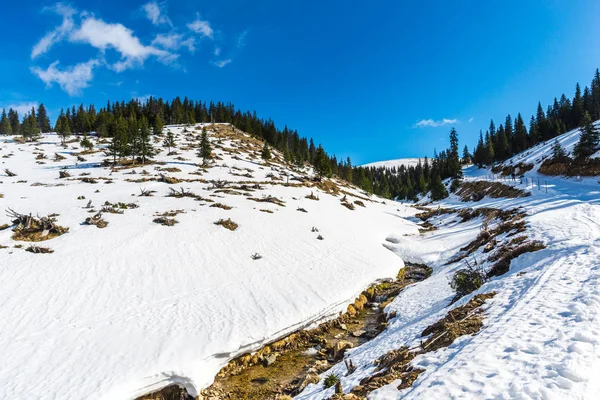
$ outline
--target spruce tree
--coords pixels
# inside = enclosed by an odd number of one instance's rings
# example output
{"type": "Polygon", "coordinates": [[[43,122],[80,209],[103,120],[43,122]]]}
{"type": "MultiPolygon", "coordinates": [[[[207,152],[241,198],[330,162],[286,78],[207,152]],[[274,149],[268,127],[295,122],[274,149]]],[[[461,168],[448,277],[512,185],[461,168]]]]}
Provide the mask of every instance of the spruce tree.
{"type": "Polygon", "coordinates": [[[463,175],[459,154],[459,145],[458,136],[456,130],[452,127],[450,134],[450,150],[448,156],[448,175],[453,179],[462,179],[463,175]]]}
{"type": "Polygon", "coordinates": [[[11,135],[12,133],[12,128],[8,117],[5,110],[3,108],[2,113],[0,120],[0,134],[5,135],[11,135]]]}
{"type": "Polygon", "coordinates": [[[203,127],[201,136],[200,147],[197,155],[203,159],[203,164],[207,164],[212,158],[212,154],[211,156],[212,150],[211,145],[208,136],[207,131],[205,127],[203,127]]]}
{"type": "Polygon", "coordinates": [[[472,159],[472,157],[470,153],[467,145],[465,145],[463,149],[462,159],[462,163],[464,164],[468,164],[471,163],[472,159]]]}
{"type": "Polygon", "coordinates": [[[319,145],[315,152],[314,159],[314,168],[317,173],[320,177],[329,177],[332,175],[331,166],[327,155],[325,151],[321,145],[319,145]]]}
{"type": "Polygon", "coordinates": [[[154,134],[157,135],[161,135],[163,130],[164,125],[164,121],[162,115],[163,114],[159,112],[156,116],[154,120],[153,129],[154,134]]]}
{"type": "Polygon", "coordinates": [[[84,132],[84,136],[80,143],[80,145],[89,151],[93,149],[94,145],[93,144],[89,139],[87,135],[88,134],[84,132]]]}
{"type": "Polygon", "coordinates": [[[10,108],[8,114],[8,118],[11,125],[11,130],[13,135],[18,135],[20,132],[20,122],[18,112],[10,108]]]}
{"type": "Polygon", "coordinates": [[[271,158],[271,153],[268,145],[265,141],[261,154],[261,158],[266,161],[269,161],[271,158]]]}
{"type": "Polygon", "coordinates": [[[588,157],[594,153],[600,139],[599,133],[594,126],[589,113],[584,112],[582,120],[580,124],[581,126],[581,132],[579,140],[574,149],[574,156],[579,159],[583,159],[588,157]]]}
{"type": "Polygon", "coordinates": [[[153,147],[151,139],[149,123],[146,117],[142,116],[140,123],[140,136],[139,145],[140,155],[142,158],[142,163],[145,164],[148,158],[152,157],[153,153],[153,147]]]}
{"type": "Polygon", "coordinates": [[[520,113],[519,113],[515,122],[515,132],[513,146],[513,151],[517,153],[524,151],[527,147],[527,130],[523,120],[520,113]]]}
{"type": "Polygon", "coordinates": [[[555,161],[560,162],[568,160],[568,156],[566,151],[561,145],[556,138],[552,147],[552,160],[555,161]]]}
{"type": "Polygon", "coordinates": [[[432,177],[431,188],[430,186],[431,196],[431,200],[436,201],[441,200],[448,197],[448,192],[441,179],[437,173],[432,177]]]}
{"type": "Polygon", "coordinates": [[[176,147],[174,146],[176,146],[173,133],[171,130],[167,130],[167,134],[165,139],[163,142],[163,146],[168,148],[168,155],[172,154],[171,153],[171,149],[176,147]]]}
{"type": "Polygon", "coordinates": [[[47,112],[45,106],[41,103],[38,108],[37,117],[37,121],[39,126],[42,133],[47,133],[51,131],[50,121],[47,115],[47,112]]]}

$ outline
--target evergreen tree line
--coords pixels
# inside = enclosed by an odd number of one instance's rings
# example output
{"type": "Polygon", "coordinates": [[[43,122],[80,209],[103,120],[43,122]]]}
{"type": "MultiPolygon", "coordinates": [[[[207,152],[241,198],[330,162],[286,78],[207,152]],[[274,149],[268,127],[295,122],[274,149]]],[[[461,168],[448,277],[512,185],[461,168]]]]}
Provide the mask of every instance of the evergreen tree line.
{"type": "MultiPolygon", "coordinates": [[[[542,104],[538,102],[536,114],[531,116],[528,129],[519,113],[515,119],[508,115],[503,124],[496,126],[492,119],[485,135],[480,131],[479,140],[473,154],[473,162],[479,166],[490,165],[496,162],[504,161],[514,155],[540,143],[554,138],[561,134],[576,128],[585,126],[591,121],[600,119],[600,73],[597,68],[590,87],[586,86],[582,92],[579,83],[576,84],[574,97],[570,100],[564,93],[559,99],[555,98],[552,104],[544,111],[542,104]]],[[[573,154],[577,157],[581,155],[584,153],[573,154]]]]}
{"type": "Polygon", "coordinates": [[[41,103],[36,110],[33,106],[31,111],[25,114],[21,120],[17,111],[10,108],[7,113],[4,108],[0,117],[0,135],[21,135],[28,139],[32,139],[40,133],[46,133],[51,131],[51,127],[45,106],[41,103]]]}

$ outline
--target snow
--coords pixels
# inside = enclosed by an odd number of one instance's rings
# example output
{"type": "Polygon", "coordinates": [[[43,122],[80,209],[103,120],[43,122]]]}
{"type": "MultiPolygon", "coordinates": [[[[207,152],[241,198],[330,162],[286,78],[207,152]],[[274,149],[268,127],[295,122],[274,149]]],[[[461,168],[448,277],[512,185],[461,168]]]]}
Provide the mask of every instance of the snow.
{"type": "MultiPolygon", "coordinates": [[[[103,153],[83,156],[88,160],[77,164],[73,153],[79,150],[77,142],[64,151],[56,135],[48,134],[39,143],[16,144],[8,138],[0,142],[0,156],[14,154],[9,158],[0,158],[2,170],[9,167],[17,177],[0,176],[0,208],[41,216],[58,212],[57,223],[70,229],[68,233],[40,244],[54,249],[54,254],[33,254],[14,247],[10,229],[0,231],[0,244],[10,247],[0,250],[0,320],[4,321],[0,336],[0,398],[27,399],[130,399],[174,382],[184,386],[193,394],[211,383],[216,373],[232,358],[300,328],[311,325],[336,315],[373,281],[395,276],[404,263],[382,245],[389,234],[402,235],[416,232],[417,225],[400,217],[414,215],[416,210],[376,199],[352,211],[340,205],[340,199],[314,188],[265,185],[251,196],[273,195],[287,202],[285,207],[251,201],[242,196],[223,194],[213,199],[233,207],[229,212],[189,198],[165,197],[169,187],[182,187],[209,198],[209,183],[187,182],[173,186],[158,182],[130,183],[125,178],[141,178],[142,168],[156,176],[155,165],[135,168],[137,175],[130,175],[131,170],[112,171],[99,166],[103,153]],[[82,208],[90,199],[96,209],[105,202],[136,202],[140,208],[126,210],[122,215],[103,213],[109,225],[103,229],[81,224],[91,214],[82,208]],[[91,184],[58,178],[58,171],[66,167],[73,177],[89,172],[91,177],[111,177],[114,183],[91,184]],[[152,223],[155,213],[184,208],[173,228],[152,223]],[[212,223],[220,218],[230,218],[240,226],[234,233],[212,223]],[[35,147],[48,155],[44,165],[35,163],[35,147]],[[158,191],[153,197],[138,197],[141,188],[158,191]],[[65,161],[52,162],[55,151],[67,156],[65,161]],[[321,198],[318,202],[304,198],[312,191],[321,198]],[[312,227],[317,227],[325,240],[317,240],[312,227]],[[250,258],[256,251],[264,257],[258,261],[250,258]],[[61,186],[31,186],[36,183],[65,185],[61,186]],[[309,213],[297,212],[297,207],[305,208],[309,213]],[[275,210],[271,215],[259,209],[275,210]]],[[[200,160],[192,150],[179,151],[182,161],[163,152],[155,158],[183,171],[165,175],[194,179],[242,181],[250,178],[230,175],[234,167],[251,169],[255,181],[265,181],[268,173],[283,176],[284,167],[276,165],[276,172],[243,152],[235,160],[232,154],[216,149],[215,153],[224,158],[200,177],[193,174],[200,160]]],[[[170,127],[181,144],[183,127],[170,127]]],[[[353,196],[364,196],[354,189],[345,188],[353,196]]],[[[224,140],[223,146],[232,148],[234,140],[224,140]]],[[[0,224],[9,222],[7,217],[0,217],[0,224]]]]}
{"type": "MultiPolygon", "coordinates": [[[[569,156],[573,157],[573,151],[575,146],[579,140],[581,130],[578,128],[558,136],[554,139],[552,139],[542,142],[527,150],[514,156],[501,164],[508,165],[512,164],[515,165],[521,163],[534,165],[534,170],[537,171],[545,159],[552,156],[552,148],[556,139],[569,155],[569,156]]],[[[594,122],[594,125],[597,129],[600,128],[600,121],[594,122]]],[[[600,157],[600,151],[593,155],[592,158],[600,157]]]]}
{"type": "MultiPolygon", "coordinates": [[[[425,263],[433,268],[432,276],[403,290],[385,310],[395,313],[387,329],[373,340],[347,352],[357,370],[349,376],[342,362],[320,375],[337,374],[346,393],[375,371],[373,361],[393,349],[419,346],[423,329],[480,293],[498,292],[484,304],[484,328],[475,335],[459,337],[451,346],[417,356],[411,364],[425,370],[410,388],[398,392],[399,380],[372,392],[368,399],[600,399],[600,209],[600,186],[596,178],[543,177],[536,169],[551,152],[552,140],[509,160],[536,164],[523,181],[500,178],[504,183],[529,191],[532,196],[513,199],[485,199],[476,203],[458,201],[456,195],[430,206],[460,209],[465,207],[524,208],[529,239],[542,241],[547,248],[512,260],[510,271],[485,283],[479,290],[449,305],[454,294],[448,283],[453,273],[465,264],[446,262],[480,233],[481,217],[464,223],[452,213],[430,219],[438,230],[419,235],[414,215],[419,211],[405,203],[383,202],[375,197],[352,212],[339,204],[341,199],[313,188],[266,185],[251,196],[273,195],[286,201],[286,207],[248,201],[245,197],[222,193],[216,200],[235,208],[227,211],[187,198],[164,197],[169,187],[183,187],[209,198],[208,183],[192,182],[172,185],[156,182],[134,183],[123,180],[144,176],[98,167],[102,154],[86,156],[87,162],[76,165],[74,156],[60,147],[56,135],[47,135],[39,144],[0,143],[0,151],[2,166],[19,174],[14,178],[2,176],[0,206],[24,213],[59,213],[58,224],[71,228],[68,233],[41,244],[55,249],[53,254],[32,254],[13,247],[10,230],[0,231],[0,244],[11,246],[0,250],[0,318],[4,323],[0,335],[0,398],[22,399],[129,399],[174,382],[187,387],[193,395],[210,383],[217,371],[236,355],[253,350],[296,329],[314,324],[337,314],[365,288],[376,280],[395,276],[405,262],[425,263]],[[141,207],[125,211],[123,215],[103,214],[109,225],[105,230],[80,224],[89,214],[83,207],[90,198],[96,207],[106,201],[136,202],[141,207]],[[115,183],[88,184],[56,178],[64,166],[74,175],[88,171],[92,177],[110,176],[115,183]],[[154,213],[184,208],[173,228],[152,223],[154,213]],[[34,150],[37,145],[50,159],[55,151],[67,155],[65,161],[36,164],[34,150]],[[229,217],[241,225],[234,233],[213,224],[216,219],[229,217]],[[154,197],[137,197],[141,187],[157,191],[154,197]],[[320,201],[305,199],[312,189],[320,201]],[[250,256],[257,251],[264,257],[254,262],[250,256]],[[30,186],[37,182],[66,186],[30,186]],[[316,240],[315,225],[325,240],[316,240]],[[273,215],[258,210],[273,209],[273,215]]],[[[180,151],[183,161],[162,153],[156,159],[183,171],[166,174],[180,178],[240,181],[250,179],[231,175],[238,168],[249,168],[256,181],[267,181],[267,173],[300,175],[276,164],[274,171],[247,153],[233,155],[218,149],[214,151],[223,159],[201,176],[193,174],[199,161],[192,150],[180,151]]],[[[303,400],[328,399],[334,391],[313,383],[295,398],[303,400]]],[[[498,180],[488,169],[465,168],[465,180],[498,180]]],[[[558,137],[569,151],[578,138],[578,130],[558,137]]],[[[481,248],[469,257],[486,261],[481,248]]],[[[347,187],[350,200],[364,194],[347,187]]],[[[171,127],[181,143],[183,127],[171,127]]],[[[226,139],[223,146],[232,148],[237,140],[226,139]]],[[[156,166],[146,166],[153,177],[156,166]]]]}
{"type": "MultiPolygon", "coordinates": [[[[512,261],[510,271],[489,281],[477,291],[450,305],[453,294],[448,283],[453,273],[465,265],[461,262],[446,265],[447,260],[460,248],[476,237],[479,232],[481,219],[460,223],[453,213],[431,219],[439,229],[424,235],[390,235],[385,246],[406,261],[424,262],[433,268],[433,275],[425,281],[412,285],[398,295],[385,311],[396,313],[388,328],[375,339],[346,353],[358,370],[349,376],[342,362],[322,374],[322,378],[333,372],[340,377],[346,393],[375,371],[373,361],[390,351],[405,346],[418,347],[423,329],[442,318],[451,309],[466,303],[476,294],[496,291],[497,295],[485,303],[484,327],[477,335],[461,337],[448,347],[417,356],[410,364],[425,370],[410,388],[400,391],[398,380],[371,393],[370,399],[600,399],[600,383],[597,378],[600,368],[600,186],[596,178],[545,177],[536,172],[543,159],[551,154],[551,143],[546,143],[514,157],[511,162],[535,163],[536,168],[526,174],[527,179],[522,182],[506,179],[505,183],[530,191],[532,196],[515,199],[492,199],[487,197],[476,203],[462,203],[455,196],[431,205],[458,209],[466,207],[493,207],[503,209],[522,207],[526,212],[527,234],[530,239],[543,241],[547,248],[540,251],[524,254],[512,261]],[[539,177],[542,186],[536,186],[539,177]]],[[[296,399],[328,399],[333,393],[332,389],[324,390],[320,384],[310,385],[296,399]]],[[[465,180],[499,179],[488,170],[469,167],[465,169],[465,180]]],[[[561,143],[570,150],[578,138],[579,131],[571,131],[558,138],[561,143]]],[[[483,262],[487,257],[480,250],[471,257],[483,262]]]]}
{"type": "Polygon", "coordinates": [[[397,168],[403,165],[406,167],[415,166],[417,165],[420,159],[418,158],[402,158],[398,159],[369,163],[362,166],[365,167],[371,167],[378,168],[383,167],[389,169],[395,167],[397,168]]]}

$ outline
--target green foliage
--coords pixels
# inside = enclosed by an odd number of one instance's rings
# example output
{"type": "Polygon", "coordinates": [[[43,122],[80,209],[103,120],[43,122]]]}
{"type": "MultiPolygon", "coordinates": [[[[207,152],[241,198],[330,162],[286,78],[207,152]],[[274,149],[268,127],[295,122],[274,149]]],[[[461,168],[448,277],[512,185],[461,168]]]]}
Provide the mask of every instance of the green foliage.
{"type": "Polygon", "coordinates": [[[3,108],[2,113],[0,120],[0,134],[3,135],[11,135],[12,133],[12,127],[10,123],[10,121],[7,115],[5,110],[3,108]]]}
{"type": "Polygon", "coordinates": [[[21,132],[23,136],[28,140],[32,140],[39,135],[40,131],[35,114],[34,108],[33,107],[31,113],[26,115],[23,120],[21,127],[21,132]]]}
{"type": "Polygon", "coordinates": [[[93,144],[88,138],[87,133],[84,133],[84,136],[80,143],[81,146],[83,147],[87,150],[89,150],[93,149],[94,145],[93,144]]]}
{"type": "Polygon", "coordinates": [[[561,145],[556,138],[552,147],[552,160],[560,162],[564,161],[568,161],[569,159],[568,155],[566,151],[561,145]]]}
{"type": "Polygon", "coordinates": [[[176,146],[173,133],[171,130],[168,130],[167,133],[165,140],[163,142],[163,146],[166,147],[167,147],[169,155],[171,153],[171,149],[176,147],[174,146],[176,146]]]}
{"type": "Polygon", "coordinates": [[[338,383],[339,381],[339,379],[335,374],[331,373],[325,378],[324,383],[324,388],[328,388],[332,387],[338,383]]]}
{"type": "Polygon", "coordinates": [[[202,158],[204,164],[207,164],[210,159],[212,159],[212,150],[211,146],[206,129],[203,127],[201,136],[200,147],[198,152],[198,156],[202,158]]]}
{"type": "Polygon", "coordinates": [[[599,132],[597,131],[592,122],[590,114],[586,111],[583,116],[581,123],[581,131],[580,138],[574,149],[574,157],[581,159],[586,158],[595,153],[596,148],[600,140],[599,132]]]}
{"type": "Polygon", "coordinates": [[[142,163],[145,164],[148,158],[152,158],[154,151],[151,138],[149,124],[147,118],[144,116],[142,116],[139,126],[139,153],[142,159],[142,163]]]}
{"type": "Polygon", "coordinates": [[[448,192],[441,179],[439,175],[436,175],[432,177],[430,186],[431,198],[434,201],[438,201],[448,197],[448,192]]]}
{"type": "Polygon", "coordinates": [[[452,180],[452,181],[449,189],[451,193],[455,193],[458,189],[460,186],[461,182],[459,179],[456,179],[452,180]]]}
{"type": "Polygon", "coordinates": [[[467,264],[467,267],[459,270],[455,272],[450,283],[451,288],[456,291],[456,298],[460,298],[477,290],[486,282],[487,277],[483,270],[473,265],[467,264]]]}
{"type": "Polygon", "coordinates": [[[272,156],[268,145],[265,141],[263,148],[261,152],[261,158],[266,161],[270,160],[272,156]]]}
{"type": "Polygon", "coordinates": [[[314,162],[313,162],[315,170],[319,176],[324,177],[332,177],[332,171],[330,161],[325,151],[321,145],[319,145],[315,153],[314,158],[314,162]]]}

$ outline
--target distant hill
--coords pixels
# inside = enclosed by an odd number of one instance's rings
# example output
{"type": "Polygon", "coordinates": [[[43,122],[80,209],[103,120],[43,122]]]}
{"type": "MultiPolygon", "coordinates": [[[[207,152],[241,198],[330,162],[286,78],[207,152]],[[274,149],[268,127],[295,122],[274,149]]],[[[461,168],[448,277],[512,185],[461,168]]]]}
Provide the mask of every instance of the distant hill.
{"type": "Polygon", "coordinates": [[[399,159],[374,162],[362,165],[365,167],[374,167],[376,168],[383,167],[387,168],[398,167],[402,165],[409,166],[415,166],[418,164],[419,158],[403,158],[399,159]]]}

